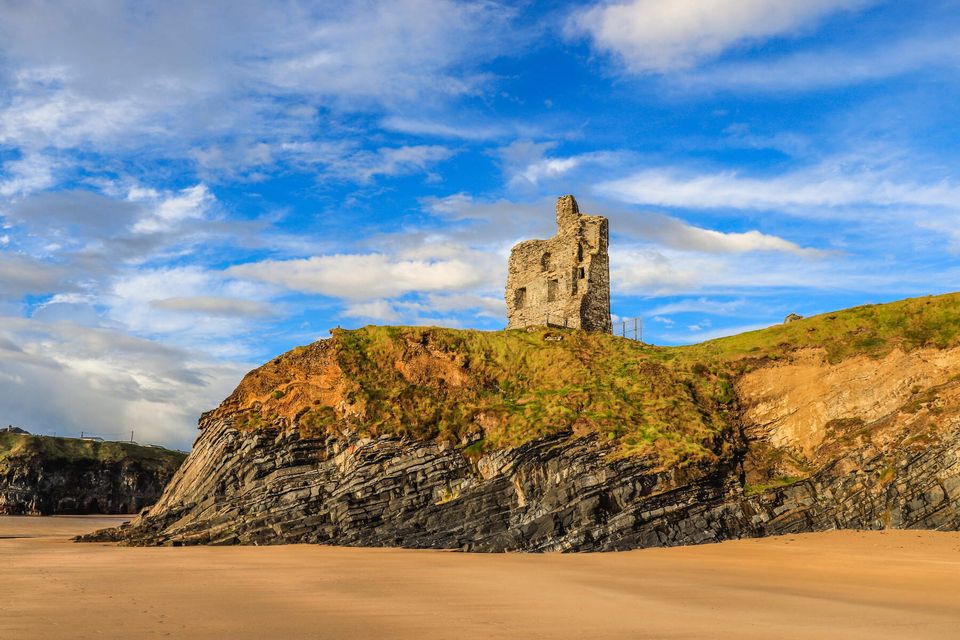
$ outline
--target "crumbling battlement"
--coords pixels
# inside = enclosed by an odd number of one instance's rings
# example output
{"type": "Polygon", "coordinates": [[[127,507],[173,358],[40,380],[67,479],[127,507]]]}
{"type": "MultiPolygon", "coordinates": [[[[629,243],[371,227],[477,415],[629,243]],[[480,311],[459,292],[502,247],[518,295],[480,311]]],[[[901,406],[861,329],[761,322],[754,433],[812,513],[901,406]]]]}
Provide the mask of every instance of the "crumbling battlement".
{"type": "Polygon", "coordinates": [[[608,221],[605,217],[580,214],[576,200],[571,194],[559,198],[556,205],[557,235],[547,240],[526,240],[511,249],[505,297],[508,311],[508,328],[553,325],[607,333],[611,331],[608,243],[608,221]]]}

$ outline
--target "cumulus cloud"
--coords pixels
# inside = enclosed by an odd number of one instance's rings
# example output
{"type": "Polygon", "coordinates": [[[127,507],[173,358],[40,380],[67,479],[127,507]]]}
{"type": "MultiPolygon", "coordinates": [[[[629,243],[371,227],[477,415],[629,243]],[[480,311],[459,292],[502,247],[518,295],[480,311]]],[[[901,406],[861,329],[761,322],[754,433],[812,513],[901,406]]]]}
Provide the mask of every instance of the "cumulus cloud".
{"type": "Polygon", "coordinates": [[[791,0],[673,0],[666,2],[655,0],[634,0],[625,2],[603,3],[575,13],[567,23],[568,34],[587,33],[597,50],[615,54],[632,73],[665,72],[687,68],[703,60],[712,58],[739,44],[780,36],[792,35],[830,14],[843,10],[856,10],[870,3],[866,0],[806,0],[802,3],[791,0]]]}
{"type": "Polygon", "coordinates": [[[46,323],[35,320],[0,316],[0,355],[4,363],[4,400],[0,409],[2,422],[22,425],[33,432],[77,436],[81,430],[110,438],[127,437],[131,429],[139,441],[188,448],[194,436],[197,415],[213,407],[237,384],[250,365],[218,362],[194,353],[136,338],[118,330],[85,327],[69,322],[46,323]]]}
{"type": "Polygon", "coordinates": [[[430,308],[440,312],[474,311],[478,316],[483,316],[491,318],[506,318],[506,304],[503,296],[480,295],[471,293],[442,295],[438,294],[431,294],[426,298],[430,308]]]}
{"type": "Polygon", "coordinates": [[[616,215],[615,226],[617,233],[636,238],[651,241],[666,247],[683,250],[721,254],[727,253],[738,254],[754,252],[784,252],[813,258],[826,256],[826,252],[817,249],[801,247],[795,243],[778,236],[766,234],[753,230],[742,232],[722,232],[690,225],[676,218],[652,212],[616,215]]]}
{"type": "Polygon", "coordinates": [[[463,314],[504,322],[506,318],[506,306],[502,297],[472,293],[453,294],[431,293],[410,298],[390,300],[383,299],[348,304],[341,315],[348,318],[356,318],[369,321],[423,325],[461,326],[463,314]]]}
{"type": "MultiPolygon", "coordinates": [[[[479,286],[487,282],[488,276],[475,260],[468,257],[441,259],[407,259],[377,253],[371,254],[347,254],[316,256],[310,258],[286,260],[269,260],[230,267],[226,272],[232,277],[272,283],[294,290],[353,300],[394,297],[411,292],[454,291],[479,286]]],[[[485,256],[476,256],[483,261],[485,256]]]]}

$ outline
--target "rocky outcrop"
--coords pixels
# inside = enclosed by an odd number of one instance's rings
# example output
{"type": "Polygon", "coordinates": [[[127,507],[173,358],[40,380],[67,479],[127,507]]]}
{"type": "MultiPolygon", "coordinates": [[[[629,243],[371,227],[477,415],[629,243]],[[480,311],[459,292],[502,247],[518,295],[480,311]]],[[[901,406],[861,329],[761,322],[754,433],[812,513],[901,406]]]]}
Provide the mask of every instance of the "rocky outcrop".
{"type": "Polygon", "coordinates": [[[733,538],[843,528],[909,527],[947,529],[960,528],[960,432],[955,430],[935,445],[887,452],[870,449],[840,457],[806,479],[749,495],[743,482],[744,468],[741,459],[730,465],[661,470],[649,460],[621,457],[591,436],[578,437],[568,431],[541,438],[522,446],[473,459],[456,448],[385,437],[346,440],[301,438],[291,432],[269,430],[245,435],[221,420],[207,425],[197,448],[164,497],[149,513],[127,527],[93,535],[87,539],[113,539],[136,545],[321,543],[347,545],[462,549],[476,551],[587,551],[705,543],[733,538]]]}
{"type": "MultiPolygon", "coordinates": [[[[86,540],[117,540],[134,545],[324,543],[342,545],[425,547],[488,551],[587,551],[704,543],[734,538],[844,528],[960,528],[960,383],[953,373],[960,365],[960,349],[894,349],[879,359],[857,355],[834,362],[823,349],[798,349],[785,358],[743,361],[727,406],[700,402],[701,412],[729,410],[728,422],[709,440],[710,452],[668,464],[653,446],[647,454],[630,453],[619,440],[581,424],[591,406],[578,399],[581,414],[569,428],[557,428],[515,444],[484,445],[498,423],[484,421],[492,405],[485,405],[456,437],[428,438],[370,430],[371,406],[333,356],[338,346],[332,343],[279,359],[250,374],[225,404],[201,418],[202,433],[192,452],[156,505],[129,525],[88,536],[86,540]],[[319,410],[338,426],[319,429],[307,419],[319,410]]],[[[418,388],[442,378],[437,390],[480,384],[465,364],[456,366],[420,333],[410,333],[418,339],[393,352],[379,342],[358,361],[373,367],[372,353],[391,353],[392,365],[375,364],[418,388]]],[[[698,389],[655,368],[642,369],[653,380],[679,385],[698,397],[712,384],[725,389],[704,364],[694,364],[691,375],[709,381],[698,389]]],[[[479,402],[474,396],[458,396],[463,404],[479,402]]],[[[576,343],[573,350],[587,358],[585,346],[576,343]]],[[[378,395],[391,395],[387,387],[377,387],[378,395]]]]}
{"type": "Polygon", "coordinates": [[[186,455],[178,452],[123,443],[90,441],[10,433],[0,434],[0,515],[103,514],[133,514],[156,502],[186,455]]]}

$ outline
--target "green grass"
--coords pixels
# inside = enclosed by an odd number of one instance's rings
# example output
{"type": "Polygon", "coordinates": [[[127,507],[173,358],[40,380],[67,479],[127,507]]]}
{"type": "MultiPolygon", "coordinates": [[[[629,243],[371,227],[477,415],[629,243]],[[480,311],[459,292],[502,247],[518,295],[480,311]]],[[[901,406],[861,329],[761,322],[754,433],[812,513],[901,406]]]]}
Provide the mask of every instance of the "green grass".
{"type": "MultiPolygon", "coordinates": [[[[483,427],[483,450],[522,443],[548,433],[572,429],[576,434],[593,433],[616,444],[621,455],[656,454],[664,465],[721,458],[729,453],[730,439],[723,436],[734,426],[737,408],[734,382],[738,376],[766,363],[789,358],[797,349],[820,348],[832,363],[856,355],[878,358],[895,349],[946,348],[960,344],[960,293],[854,308],[690,346],[656,347],[613,336],[569,330],[532,329],[489,332],[423,327],[368,326],[354,331],[336,330],[330,344],[300,347],[272,361],[273,371],[314,366],[312,358],[333,356],[342,372],[345,393],[335,406],[304,406],[297,415],[297,424],[311,435],[348,428],[372,435],[387,434],[455,441],[483,427]]],[[[255,429],[270,424],[285,393],[279,391],[240,418],[238,426],[255,429]]]]}
{"type": "Polygon", "coordinates": [[[767,483],[755,485],[748,484],[744,486],[744,495],[749,496],[758,495],[772,489],[779,488],[797,483],[802,480],[802,478],[791,476],[782,476],[773,479],[767,483]]]}
{"type": "Polygon", "coordinates": [[[906,351],[922,347],[948,348],[960,344],[960,293],[909,299],[881,305],[865,305],[837,312],[824,314],[783,325],[710,341],[697,345],[677,349],[687,358],[731,360],[740,357],[763,357],[777,359],[798,348],[819,347],[825,350],[831,363],[859,354],[879,358],[898,347],[906,351]]]}
{"type": "Polygon", "coordinates": [[[148,465],[164,466],[169,465],[178,466],[185,459],[186,454],[170,450],[143,446],[121,442],[99,442],[80,439],[8,433],[0,433],[0,464],[19,458],[40,457],[50,461],[76,462],[82,460],[88,460],[108,463],[136,459],[148,465]]]}

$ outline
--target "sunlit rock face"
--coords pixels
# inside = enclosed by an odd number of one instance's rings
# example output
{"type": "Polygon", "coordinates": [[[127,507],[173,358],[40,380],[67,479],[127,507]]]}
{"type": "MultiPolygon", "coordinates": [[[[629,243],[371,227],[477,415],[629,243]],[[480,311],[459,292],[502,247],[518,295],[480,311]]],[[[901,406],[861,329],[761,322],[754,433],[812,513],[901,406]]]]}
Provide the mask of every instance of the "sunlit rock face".
{"type": "MultiPolygon", "coordinates": [[[[706,543],[736,538],[847,528],[960,529],[960,378],[960,345],[909,347],[893,332],[889,350],[861,340],[871,311],[861,309],[823,318],[808,319],[708,345],[665,349],[598,333],[556,330],[476,332],[428,328],[374,328],[335,332],[333,338],[286,353],[248,374],[230,397],[202,417],[200,439],[157,503],[130,524],[85,537],[139,545],[306,543],[460,549],[478,551],[592,551],[706,543]],[[859,347],[843,350],[825,331],[846,324],[859,347]],[[658,416],[664,420],[658,433],[642,436],[658,416]],[[642,414],[629,414],[634,405],[646,406],[642,414]]],[[[914,300],[909,310],[924,327],[942,316],[914,300]]]]}

